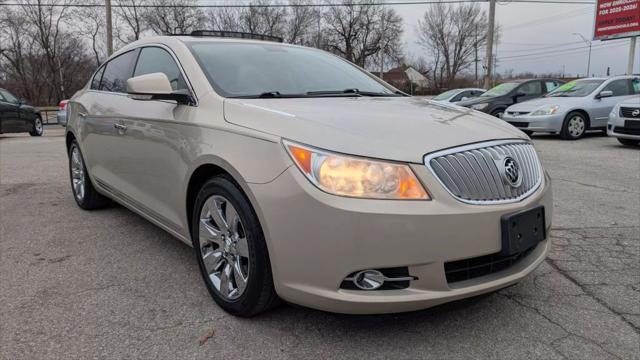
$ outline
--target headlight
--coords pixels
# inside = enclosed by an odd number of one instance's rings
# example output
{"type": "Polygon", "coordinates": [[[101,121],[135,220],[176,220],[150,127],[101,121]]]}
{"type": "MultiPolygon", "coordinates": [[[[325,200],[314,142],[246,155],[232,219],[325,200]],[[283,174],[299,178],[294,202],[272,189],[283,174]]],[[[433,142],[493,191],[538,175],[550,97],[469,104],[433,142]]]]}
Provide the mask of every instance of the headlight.
{"type": "Polygon", "coordinates": [[[471,108],[475,110],[482,110],[486,108],[490,104],[486,103],[481,103],[479,104],[475,104],[471,105],[471,108]]]}
{"type": "Polygon", "coordinates": [[[612,109],[609,115],[609,117],[616,117],[618,115],[620,106],[618,105],[620,104],[616,104],[612,109]]]}
{"type": "Polygon", "coordinates": [[[559,106],[552,106],[550,107],[542,108],[535,111],[530,114],[532,116],[537,116],[552,115],[556,113],[559,108],[559,106]]]}
{"type": "Polygon", "coordinates": [[[429,200],[429,196],[408,165],[337,154],[313,148],[284,141],[285,147],[297,166],[308,179],[321,190],[331,194],[352,197],[378,199],[396,199],[429,200]]]}

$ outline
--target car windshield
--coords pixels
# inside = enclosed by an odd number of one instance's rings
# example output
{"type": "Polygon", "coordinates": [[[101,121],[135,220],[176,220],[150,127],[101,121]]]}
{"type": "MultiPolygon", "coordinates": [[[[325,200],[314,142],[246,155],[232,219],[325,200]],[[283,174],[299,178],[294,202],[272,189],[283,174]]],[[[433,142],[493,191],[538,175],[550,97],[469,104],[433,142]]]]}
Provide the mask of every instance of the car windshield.
{"type": "Polygon", "coordinates": [[[508,83],[504,83],[497,85],[489,90],[480,95],[481,97],[502,96],[507,94],[521,84],[522,83],[516,82],[506,82],[508,83]]]}
{"type": "Polygon", "coordinates": [[[586,96],[590,94],[604,82],[604,80],[575,80],[562,85],[548,94],[546,95],[549,97],[582,97],[586,96]]]}
{"type": "Polygon", "coordinates": [[[433,100],[444,100],[449,98],[456,94],[459,91],[454,89],[455,90],[450,90],[440,94],[433,98],[433,100]]]}
{"type": "Polygon", "coordinates": [[[246,98],[269,97],[352,96],[398,96],[393,89],[377,81],[373,77],[347,62],[331,54],[314,49],[267,43],[216,42],[195,42],[188,45],[209,81],[219,94],[226,97],[239,97],[246,98]]]}

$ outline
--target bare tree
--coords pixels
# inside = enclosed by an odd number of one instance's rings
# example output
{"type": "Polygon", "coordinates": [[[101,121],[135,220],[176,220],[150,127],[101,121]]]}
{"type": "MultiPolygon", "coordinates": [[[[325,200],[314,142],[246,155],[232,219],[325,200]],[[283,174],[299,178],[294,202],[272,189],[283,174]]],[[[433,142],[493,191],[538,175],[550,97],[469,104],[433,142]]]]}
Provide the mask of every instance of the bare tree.
{"type": "MultiPolygon", "coordinates": [[[[0,12],[0,86],[10,88],[19,96],[27,99],[33,103],[41,105],[55,104],[66,96],[84,85],[95,66],[92,62],[82,41],[77,35],[66,30],[63,21],[65,13],[51,6],[43,6],[39,9],[30,3],[24,3],[19,6],[0,12]]],[[[63,8],[65,4],[58,2],[63,8]]]]}
{"type": "MultiPolygon", "coordinates": [[[[383,49],[383,40],[385,46],[398,48],[400,41],[402,30],[402,18],[392,9],[384,9],[369,0],[342,0],[342,6],[329,6],[323,17],[326,27],[323,31],[326,35],[326,45],[327,49],[361,66],[367,65],[371,60],[370,58],[383,49]],[[386,20],[383,25],[382,19],[386,20]]],[[[390,53],[393,51],[386,49],[390,53]]]]}
{"type": "Polygon", "coordinates": [[[76,32],[89,41],[93,55],[96,67],[100,65],[107,56],[105,39],[106,37],[105,29],[106,25],[105,17],[103,8],[95,7],[86,7],[79,10],[76,16],[71,23],[76,32]]]}
{"type": "Polygon", "coordinates": [[[307,45],[312,43],[313,29],[320,17],[320,13],[318,9],[306,5],[312,4],[310,0],[290,0],[288,4],[297,5],[305,5],[303,6],[296,6],[291,8],[286,24],[285,34],[285,38],[288,43],[307,45]]]}
{"type": "Polygon", "coordinates": [[[149,1],[147,0],[119,0],[115,7],[115,13],[118,24],[115,28],[118,40],[125,44],[139,39],[141,34],[145,29],[144,25],[145,25],[143,17],[144,13],[144,8],[140,7],[142,5],[148,5],[149,1]]]}
{"type": "Polygon", "coordinates": [[[478,47],[483,46],[486,40],[487,26],[486,13],[476,4],[467,4],[457,5],[438,3],[429,8],[418,23],[417,31],[419,44],[430,51],[433,58],[433,77],[438,86],[442,87],[445,82],[452,82],[459,73],[469,67],[473,62],[473,58],[476,42],[478,47]]]}
{"type": "Polygon", "coordinates": [[[51,77],[50,81],[55,85],[56,93],[56,97],[61,98],[65,97],[65,91],[60,74],[61,74],[61,63],[58,57],[61,44],[63,29],[63,22],[67,19],[70,1],[68,0],[37,0],[30,2],[20,0],[21,8],[27,21],[34,27],[34,39],[38,44],[46,61],[47,68],[51,77]]]}
{"type": "Polygon", "coordinates": [[[197,4],[196,0],[151,0],[149,5],[155,5],[155,7],[146,8],[143,17],[147,26],[157,34],[173,34],[178,33],[183,34],[187,34],[194,30],[201,28],[205,20],[204,12],[199,8],[192,6],[197,4]]]}

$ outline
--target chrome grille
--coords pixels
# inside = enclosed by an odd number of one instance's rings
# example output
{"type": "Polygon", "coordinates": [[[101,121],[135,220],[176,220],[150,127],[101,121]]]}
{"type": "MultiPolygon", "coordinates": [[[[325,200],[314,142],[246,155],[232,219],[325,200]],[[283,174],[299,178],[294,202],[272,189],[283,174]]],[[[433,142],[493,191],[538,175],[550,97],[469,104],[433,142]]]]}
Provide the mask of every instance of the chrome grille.
{"type": "Polygon", "coordinates": [[[474,144],[438,152],[425,156],[425,164],[435,175],[448,192],[461,201],[474,204],[506,203],[519,201],[534,192],[540,185],[542,181],[542,169],[534,148],[529,142],[517,140],[507,140],[474,144]],[[519,186],[513,187],[505,177],[500,168],[505,157],[511,157],[519,164],[522,181],[519,186]]]}

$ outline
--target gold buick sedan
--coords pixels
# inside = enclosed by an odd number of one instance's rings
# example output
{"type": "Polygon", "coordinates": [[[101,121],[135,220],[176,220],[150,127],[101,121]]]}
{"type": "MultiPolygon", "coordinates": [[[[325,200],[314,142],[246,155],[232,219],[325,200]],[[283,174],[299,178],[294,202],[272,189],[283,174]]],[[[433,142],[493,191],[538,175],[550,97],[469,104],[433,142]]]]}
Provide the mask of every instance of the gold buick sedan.
{"type": "Polygon", "coordinates": [[[99,67],[86,86],[69,100],[66,138],[73,195],[79,207],[88,210],[104,206],[111,198],[193,247],[204,283],[217,305],[237,316],[253,316],[285,301],[332,312],[366,314],[411,311],[500,289],[520,281],[544,260],[550,245],[547,239],[552,217],[552,186],[528,137],[500,119],[469,109],[407,96],[364,70],[336,56],[319,50],[280,43],[278,38],[240,33],[198,31],[186,36],[149,37],[124,47],[99,67]]]}

